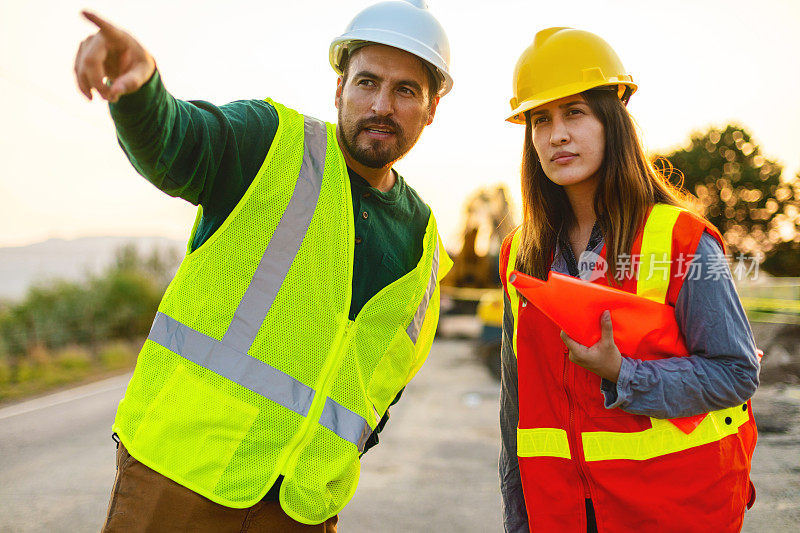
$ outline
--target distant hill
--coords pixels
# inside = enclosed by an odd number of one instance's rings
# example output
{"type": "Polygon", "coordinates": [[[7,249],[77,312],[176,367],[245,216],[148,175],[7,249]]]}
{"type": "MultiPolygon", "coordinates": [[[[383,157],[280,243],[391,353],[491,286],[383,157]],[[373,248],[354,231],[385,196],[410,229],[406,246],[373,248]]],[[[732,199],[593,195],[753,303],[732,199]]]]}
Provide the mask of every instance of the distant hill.
{"type": "Polygon", "coordinates": [[[174,251],[177,256],[182,256],[185,246],[185,242],[161,237],[88,237],[70,240],[54,239],[26,246],[0,248],[0,300],[16,300],[22,298],[29,287],[34,284],[54,279],[80,280],[91,274],[99,273],[114,261],[116,252],[120,247],[130,244],[134,244],[141,255],[149,255],[155,247],[164,252],[174,251]]]}

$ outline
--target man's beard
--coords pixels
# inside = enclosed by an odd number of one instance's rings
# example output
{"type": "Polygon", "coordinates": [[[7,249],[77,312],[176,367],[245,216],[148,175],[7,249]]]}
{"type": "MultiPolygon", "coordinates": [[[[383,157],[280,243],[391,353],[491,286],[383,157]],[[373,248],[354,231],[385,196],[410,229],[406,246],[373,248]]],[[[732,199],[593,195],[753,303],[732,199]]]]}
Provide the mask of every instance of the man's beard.
{"type": "Polygon", "coordinates": [[[396,121],[388,117],[380,118],[362,119],[354,123],[344,120],[341,104],[338,111],[338,119],[343,147],[355,161],[369,168],[384,168],[390,166],[406,154],[415,145],[416,139],[408,141],[405,132],[396,121]],[[385,141],[374,140],[358,143],[358,136],[367,128],[373,127],[387,129],[393,134],[393,138],[385,141]]]}

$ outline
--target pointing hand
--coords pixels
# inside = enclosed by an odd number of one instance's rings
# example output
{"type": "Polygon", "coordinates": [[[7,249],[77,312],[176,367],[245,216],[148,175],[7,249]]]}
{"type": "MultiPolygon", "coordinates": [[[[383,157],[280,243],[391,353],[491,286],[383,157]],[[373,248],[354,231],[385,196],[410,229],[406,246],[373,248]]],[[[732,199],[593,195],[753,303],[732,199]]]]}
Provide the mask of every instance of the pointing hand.
{"type": "Polygon", "coordinates": [[[80,91],[91,101],[93,89],[108,102],[116,102],[121,95],[134,92],[147,82],[154,72],[156,67],[154,59],[131,35],[92,13],[83,11],[83,16],[99,28],[98,32],[90,36],[81,43],[76,56],[74,69],[80,91]]]}

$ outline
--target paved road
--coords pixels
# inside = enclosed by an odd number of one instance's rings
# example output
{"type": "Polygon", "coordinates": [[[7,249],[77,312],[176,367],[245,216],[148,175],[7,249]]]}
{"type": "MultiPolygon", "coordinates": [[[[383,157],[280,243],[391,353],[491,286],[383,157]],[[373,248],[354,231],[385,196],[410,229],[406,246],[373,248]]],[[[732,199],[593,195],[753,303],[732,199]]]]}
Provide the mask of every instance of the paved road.
{"type": "MultiPolygon", "coordinates": [[[[497,531],[499,520],[499,499],[495,474],[498,437],[496,417],[498,386],[472,357],[469,343],[462,341],[437,341],[426,365],[404,394],[403,400],[392,409],[392,417],[379,446],[364,456],[361,483],[354,499],[341,516],[340,531],[351,533],[383,531],[497,531]]],[[[0,532],[97,532],[103,519],[114,474],[114,447],[110,437],[110,428],[117,403],[130,376],[122,376],[0,410],[0,532]]]]}
{"type": "Polygon", "coordinates": [[[0,532],[71,532],[98,531],[104,517],[114,474],[115,451],[110,429],[116,407],[130,376],[125,375],[6,408],[0,410],[0,532]]]}
{"type": "MultiPolygon", "coordinates": [[[[427,363],[392,412],[392,418],[378,446],[364,456],[361,481],[355,497],[341,515],[340,529],[343,533],[392,532],[495,532],[501,529],[496,467],[498,441],[497,412],[498,385],[472,356],[468,341],[438,340],[427,363]]],[[[97,531],[104,516],[114,472],[114,449],[109,433],[114,411],[129,376],[122,376],[0,410],[0,530],[4,533],[97,531]]],[[[746,516],[745,532],[794,532],[800,520],[800,429],[800,391],[795,389],[760,391],[753,403],[778,422],[771,432],[763,432],[755,455],[753,478],[760,493],[756,507],[746,516]]]]}
{"type": "Polygon", "coordinates": [[[750,533],[797,532],[800,528],[800,385],[773,384],[761,386],[751,400],[759,430],[759,436],[753,459],[751,478],[756,488],[757,498],[754,507],[746,513],[744,531],[750,533]]]}
{"type": "Polygon", "coordinates": [[[391,417],[378,447],[365,455],[362,462],[362,477],[353,502],[341,513],[341,532],[500,532],[500,499],[497,474],[497,460],[499,448],[498,403],[499,385],[472,354],[471,344],[463,341],[437,341],[425,365],[404,393],[402,401],[392,408],[391,417]]]}

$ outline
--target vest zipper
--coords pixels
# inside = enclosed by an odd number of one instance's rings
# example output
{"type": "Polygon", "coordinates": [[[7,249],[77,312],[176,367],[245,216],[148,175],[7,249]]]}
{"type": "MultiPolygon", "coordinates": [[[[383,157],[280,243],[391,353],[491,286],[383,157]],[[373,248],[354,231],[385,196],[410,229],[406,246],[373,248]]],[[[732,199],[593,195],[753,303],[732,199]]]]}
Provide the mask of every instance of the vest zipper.
{"type": "Polygon", "coordinates": [[[569,422],[569,441],[570,452],[573,458],[584,489],[584,497],[591,500],[591,495],[588,478],[588,474],[585,472],[583,462],[582,445],[579,446],[578,441],[579,435],[576,424],[574,398],[569,389],[568,384],[569,356],[569,350],[565,346],[564,351],[564,364],[562,376],[563,386],[568,400],[569,422]]]}
{"type": "Polygon", "coordinates": [[[303,427],[299,432],[302,436],[296,442],[292,450],[288,455],[281,469],[284,476],[293,473],[300,455],[306,448],[312,439],[327,399],[335,376],[345,355],[345,347],[349,344],[353,329],[354,321],[348,319],[344,327],[340,338],[336,344],[336,359],[328,362],[327,367],[323,370],[324,376],[319,382],[320,386],[316,389],[312,405],[303,422],[303,427]]]}

